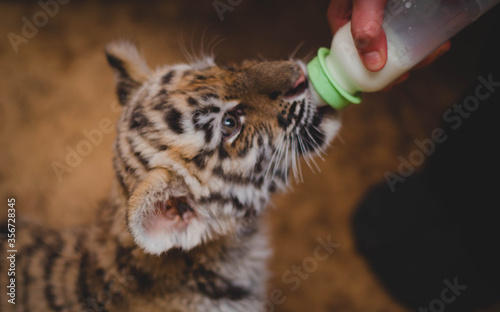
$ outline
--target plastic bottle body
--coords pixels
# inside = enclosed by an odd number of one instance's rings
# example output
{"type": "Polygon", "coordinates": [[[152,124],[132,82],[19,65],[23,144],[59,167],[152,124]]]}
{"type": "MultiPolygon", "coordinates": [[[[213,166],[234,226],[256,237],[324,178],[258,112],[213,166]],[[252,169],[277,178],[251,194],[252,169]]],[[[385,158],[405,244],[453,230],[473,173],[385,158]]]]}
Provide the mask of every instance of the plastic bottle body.
{"type": "Polygon", "coordinates": [[[372,72],[366,69],[360,58],[356,49],[354,43],[351,33],[351,24],[349,22],[340,29],[335,35],[331,47],[331,52],[325,59],[326,65],[329,71],[341,87],[346,91],[352,94],[360,91],[365,92],[371,92],[378,91],[382,89],[411,68],[414,64],[401,57],[397,50],[397,41],[392,42],[395,44],[388,44],[388,57],[386,65],[379,72],[372,72]]]}
{"type": "Polygon", "coordinates": [[[448,40],[489,9],[500,2],[499,0],[390,0],[385,10],[383,27],[387,37],[388,49],[388,60],[383,69],[377,72],[372,72],[366,69],[362,63],[354,44],[349,23],[344,26],[335,34],[331,47],[330,54],[325,57],[326,68],[339,86],[349,93],[370,92],[378,91],[384,88],[423,59],[443,43],[448,40]]]}

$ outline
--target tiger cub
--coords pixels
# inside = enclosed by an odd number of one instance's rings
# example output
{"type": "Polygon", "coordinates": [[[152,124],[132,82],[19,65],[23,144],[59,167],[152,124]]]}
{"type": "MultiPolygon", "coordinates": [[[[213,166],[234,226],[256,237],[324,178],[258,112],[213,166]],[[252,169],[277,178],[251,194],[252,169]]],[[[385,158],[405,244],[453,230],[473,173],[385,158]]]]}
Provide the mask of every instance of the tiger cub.
{"type": "MultiPolygon", "coordinates": [[[[17,226],[18,250],[16,257],[16,305],[9,303],[4,289],[0,298],[1,311],[10,311],[263,311],[266,294],[266,260],[269,254],[262,216],[273,192],[284,189],[291,173],[300,178],[299,156],[308,157],[323,150],[336,134],[340,125],[335,110],[326,106],[317,106],[312,99],[303,63],[294,61],[246,62],[240,67],[219,67],[210,58],[191,64],[172,65],[150,70],[133,45],[126,42],[111,43],[106,50],[107,60],[115,72],[117,96],[124,109],[118,122],[113,161],[116,178],[110,199],[103,202],[93,225],[60,232],[27,224],[17,226]]],[[[3,259],[0,267],[2,286],[8,285],[7,275],[8,263],[3,259]]],[[[2,250],[8,249],[3,241],[2,250]]]]}

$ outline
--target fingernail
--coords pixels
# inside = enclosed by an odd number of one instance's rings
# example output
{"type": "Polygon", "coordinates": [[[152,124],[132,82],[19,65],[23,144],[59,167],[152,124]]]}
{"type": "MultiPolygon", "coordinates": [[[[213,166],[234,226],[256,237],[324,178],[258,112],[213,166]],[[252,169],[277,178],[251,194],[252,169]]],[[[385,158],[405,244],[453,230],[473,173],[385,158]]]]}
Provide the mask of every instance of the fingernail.
{"type": "Polygon", "coordinates": [[[362,56],[364,65],[371,71],[377,71],[381,69],[383,65],[382,62],[382,58],[381,54],[377,51],[373,51],[367,53],[362,56]]]}

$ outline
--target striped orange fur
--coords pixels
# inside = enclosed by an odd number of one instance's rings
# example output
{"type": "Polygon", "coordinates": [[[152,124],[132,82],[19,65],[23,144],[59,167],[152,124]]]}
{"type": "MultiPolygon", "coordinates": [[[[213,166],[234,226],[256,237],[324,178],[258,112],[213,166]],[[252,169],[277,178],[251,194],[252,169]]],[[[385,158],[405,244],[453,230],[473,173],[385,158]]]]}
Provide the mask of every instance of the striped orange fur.
{"type": "MultiPolygon", "coordinates": [[[[8,304],[6,296],[0,296],[1,311],[262,311],[266,292],[266,262],[269,252],[262,216],[273,192],[284,189],[291,174],[300,180],[300,155],[308,158],[322,151],[336,134],[339,124],[336,112],[328,107],[318,107],[311,97],[303,64],[295,61],[247,62],[238,67],[222,67],[207,59],[194,63],[166,66],[151,71],[132,44],[121,42],[109,45],[106,50],[108,61],[115,73],[118,99],[124,108],[117,125],[113,162],[117,181],[110,198],[103,201],[93,224],[58,232],[28,224],[18,225],[17,286],[17,305],[8,304]]],[[[6,262],[0,262],[1,280],[6,281],[6,262]]]]}

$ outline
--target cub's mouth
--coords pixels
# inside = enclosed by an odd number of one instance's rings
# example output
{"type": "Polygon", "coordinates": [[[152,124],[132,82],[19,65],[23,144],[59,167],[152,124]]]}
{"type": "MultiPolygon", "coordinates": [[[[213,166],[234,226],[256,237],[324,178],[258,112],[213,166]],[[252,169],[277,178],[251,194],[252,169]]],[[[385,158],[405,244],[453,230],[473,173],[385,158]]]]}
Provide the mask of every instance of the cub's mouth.
{"type": "Polygon", "coordinates": [[[316,155],[320,157],[324,154],[324,150],[335,135],[339,127],[339,123],[337,119],[337,111],[332,107],[326,104],[317,94],[313,88],[307,75],[306,65],[298,60],[296,69],[301,70],[295,82],[291,85],[290,89],[283,93],[283,101],[279,102],[278,123],[285,134],[278,139],[277,148],[273,155],[269,167],[274,175],[281,167],[283,172],[288,172],[288,168],[292,171],[296,181],[302,181],[302,175],[298,156],[302,156],[308,166],[313,170],[319,168],[312,156],[316,155]]]}
{"type": "Polygon", "coordinates": [[[296,61],[300,69],[300,75],[299,77],[291,89],[284,93],[284,99],[290,102],[292,102],[298,99],[304,99],[307,106],[315,108],[316,113],[322,116],[332,114],[330,115],[335,115],[337,111],[331,106],[324,102],[322,98],[318,95],[311,83],[307,74],[306,64],[300,61],[296,61]]]}
{"type": "Polygon", "coordinates": [[[299,77],[292,88],[284,94],[285,99],[290,99],[299,96],[308,90],[308,79],[304,72],[304,71],[301,66],[300,68],[300,75],[299,77]]]}

